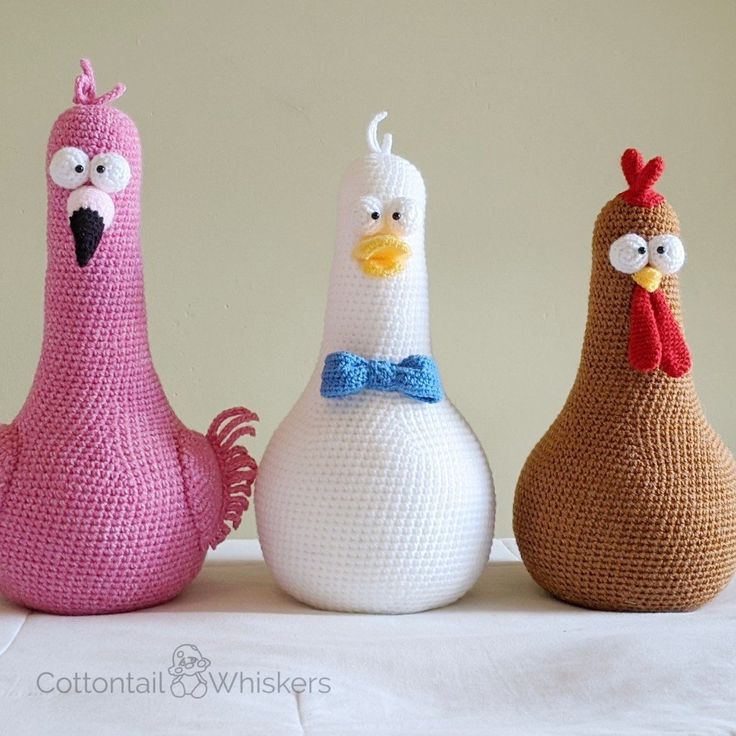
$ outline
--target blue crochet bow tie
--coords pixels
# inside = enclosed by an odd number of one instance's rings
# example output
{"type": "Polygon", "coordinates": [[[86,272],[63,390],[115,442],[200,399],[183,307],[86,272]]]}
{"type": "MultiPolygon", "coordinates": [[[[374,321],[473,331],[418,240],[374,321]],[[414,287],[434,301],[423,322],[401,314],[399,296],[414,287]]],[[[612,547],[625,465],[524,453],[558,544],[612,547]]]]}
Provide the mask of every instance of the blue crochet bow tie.
{"type": "Polygon", "coordinates": [[[414,399],[427,403],[436,403],[442,400],[444,395],[437,366],[431,357],[423,355],[412,355],[398,363],[382,360],[370,360],[349,352],[335,352],[326,356],[322,374],[321,395],[327,398],[339,398],[355,394],[367,389],[389,392],[400,392],[414,399]]]}

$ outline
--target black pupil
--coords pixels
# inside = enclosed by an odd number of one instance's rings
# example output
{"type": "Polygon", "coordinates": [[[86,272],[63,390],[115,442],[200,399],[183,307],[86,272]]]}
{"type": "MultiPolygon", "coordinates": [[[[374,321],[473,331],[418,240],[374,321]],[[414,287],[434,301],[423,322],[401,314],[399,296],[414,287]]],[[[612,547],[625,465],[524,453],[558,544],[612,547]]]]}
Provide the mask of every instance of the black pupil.
{"type": "Polygon", "coordinates": [[[375,211],[371,213],[371,218],[374,220],[378,220],[380,216],[381,215],[377,212],[375,211]]]}
{"type": "Polygon", "coordinates": [[[660,254],[664,254],[665,250],[665,247],[663,246],[658,246],[657,248],[657,252],[660,254]]]}
{"type": "Polygon", "coordinates": [[[105,166],[103,165],[99,165],[96,167],[96,171],[101,174],[104,173],[105,169],[105,166]]]}
{"type": "Polygon", "coordinates": [[[643,246],[642,246],[638,248],[638,252],[643,255],[644,254],[646,253],[646,248],[643,246]]]}
{"type": "Polygon", "coordinates": [[[80,164],[79,164],[75,166],[75,171],[78,173],[82,173],[84,170],[84,166],[80,164]]]}
{"type": "Polygon", "coordinates": [[[401,217],[401,213],[399,212],[395,212],[392,214],[392,218],[395,220],[399,220],[401,217]]]}

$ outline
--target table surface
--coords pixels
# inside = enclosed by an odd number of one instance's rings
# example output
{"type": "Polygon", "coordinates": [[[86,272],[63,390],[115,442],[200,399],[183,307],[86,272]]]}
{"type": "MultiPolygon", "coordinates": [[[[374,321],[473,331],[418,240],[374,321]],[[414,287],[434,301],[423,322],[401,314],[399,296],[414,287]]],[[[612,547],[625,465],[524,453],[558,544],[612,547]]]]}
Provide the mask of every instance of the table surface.
{"type": "Polygon", "coordinates": [[[589,611],[559,603],[536,586],[525,571],[513,540],[495,540],[490,563],[475,588],[454,606],[418,614],[385,617],[315,611],[291,599],[275,586],[254,540],[232,540],[210,555],[199,578],[177,600],[135,613],[93,617],[60,617],[27,611],[0,599],[0,733],[12,736],[27,734],[264,734],[268,736],[378,734],[502,734],[506,735],[685,734],[692,736],[736,734],[736,583],[700,611],[684,614],[621,614],[589,611]],[[197,647],[203,687],[196,675],[184,677],[176,686],[169,670],[175,650],[182,645],[197,647]]]}

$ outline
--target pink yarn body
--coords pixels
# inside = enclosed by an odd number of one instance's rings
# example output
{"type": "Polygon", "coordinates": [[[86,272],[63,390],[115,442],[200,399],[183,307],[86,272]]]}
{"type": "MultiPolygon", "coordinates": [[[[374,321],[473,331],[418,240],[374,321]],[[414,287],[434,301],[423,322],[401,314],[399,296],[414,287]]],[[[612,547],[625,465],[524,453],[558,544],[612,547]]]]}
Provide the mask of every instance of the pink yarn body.
{"type": "Polygon", "coordinates": [[[90,263],[82,269],[75,260],[75,247],[66,207],[69,192],[48,179],[48,266],[46,283],[44,339],[40,361],[28,399],[13,424],[0,428],[0,593],[28,607],[69,615],[122,611],[158,604],[178,594],[198,573],[209,545],[215,546],[238,522],[247,505],[256,463],[235,441],[254,430],[245,424],[257,417],[242,408],[218,416],[206,437],[185,428],[170,407],[153,366],[149,348],[139,236],[141,153],[137,130],[127,115],[104,104],[81,104],[66,111],[56,120],[49,141],[46,169],[55,151],[64,146],[78,147],[91,157],[104,151],[121,153],[131,165],[132,176],[128,187],[112,196],[116,214],[90,263]]]}

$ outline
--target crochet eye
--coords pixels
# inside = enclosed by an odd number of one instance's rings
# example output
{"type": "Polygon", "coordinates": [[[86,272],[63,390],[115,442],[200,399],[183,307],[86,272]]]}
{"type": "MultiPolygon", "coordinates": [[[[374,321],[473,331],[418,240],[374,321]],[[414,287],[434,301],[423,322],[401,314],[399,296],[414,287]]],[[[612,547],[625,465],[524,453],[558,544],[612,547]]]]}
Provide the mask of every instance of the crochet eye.
{"type": "Polygon", "coordinates": [[[679,271],[683,266],[685,259],[685,250],[682,242],[679,237],[671,234],[664,234],[653,237],[649,242],[650,258],[651,264],[661,272],[666,275],[673,274],[679,271]]]}
{"type": "Polygon", "coordinates": [[[634,233],[629,233],[614,241],[610,247],[609,252],[609,259],[612,266],[618,271],[627,274],[632,274],[636,273],[646,266],[649,260],[649,249],[645,240],[640,236],[634,233]]]}
{"type": "Polygon", "coordinates": [[[55,184],[66,189],[76,189],[88,181],[89,159],[86,153],[78,148],[70,147],[64,147],[55,152],[49,166],[49,173],[55,184]]]}
{"type": "Polygon", "coordinates": [[[125,188],[131,179],[131,169],[125,158],[117,153],[102,153],[94,157],[90,165],[90,176],[92,183],[99,189],[107,193],[113,193],[118,192],[125,188]]]}
{"type": "Polygon", "coordinates": [[[371,234],[375,232],[379,229],[381,223],[383,212],[383,205],[378,199],[372,196],[361,197],[359,208],[359,217],[360,227],[363,233],[367,234],[371,234]]]}
{"type": "Polygon", "coordinates": [[[410,233],[415,227],[418,219],[419,211],[415,201],[408,198],[401,197],[393,200],[387,207],[387,211],[391,213],[391,228],[395,233],[404,234],[410,233]]]}

